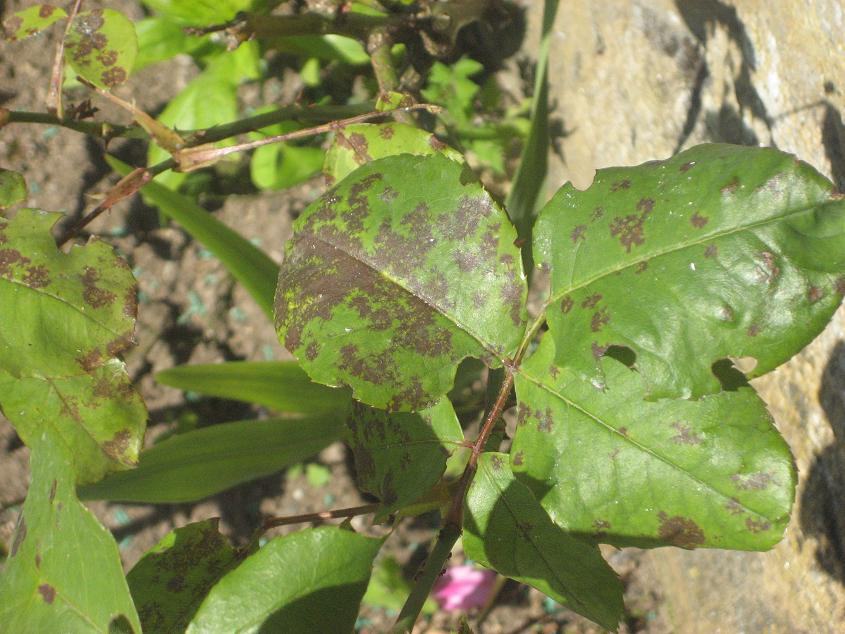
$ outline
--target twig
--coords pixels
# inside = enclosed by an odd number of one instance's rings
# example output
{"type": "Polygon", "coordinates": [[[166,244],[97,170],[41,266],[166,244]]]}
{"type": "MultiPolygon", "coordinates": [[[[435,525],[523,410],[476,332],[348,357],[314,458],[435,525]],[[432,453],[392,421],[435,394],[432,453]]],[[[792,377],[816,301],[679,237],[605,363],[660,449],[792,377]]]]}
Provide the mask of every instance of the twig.
{"type": "Polygon", "coordinates": [[[68,16],[68,20],[63,34],[58,43],[52,71],[50,85],[47,97],[47,111],[62,119],[64,115],[62,103],[62,85],[63,81],[64,53],[65,42],[72,26],[73,22],[77,15],[81,6],[82,0],[75,0],[74,4],[68,16]]]}
{"type": "Polygon", "coordinates": [[[290,516],[269,518],[264,521],[262,525],[262,532],[275,527],[301,523],[341,518],[350,518],[355,516],[368,514],[376,512],[381,505],[376,503],[354,507],[290,516]]]}

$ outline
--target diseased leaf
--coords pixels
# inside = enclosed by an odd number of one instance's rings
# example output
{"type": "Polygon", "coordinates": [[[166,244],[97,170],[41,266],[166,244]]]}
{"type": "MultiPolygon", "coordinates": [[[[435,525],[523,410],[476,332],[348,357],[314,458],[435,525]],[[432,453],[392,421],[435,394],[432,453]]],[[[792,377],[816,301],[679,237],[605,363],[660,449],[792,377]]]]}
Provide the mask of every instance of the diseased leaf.
{"type": "Polygon", "coordinates": [[[26,200],[28,192],[24,178],[18,173],[13,171],[0,168],[0,212],[7,208],[15,205],[26,200]]]}
{"type": "Polygon", "coordinates": [[[226,576],[211,590],[187,630],[187,634],[208,633],[299,632],[303,633],[352,632],[360,603],[368,584],[374,559],[384,540],[366,537],[338,527],[320,527],[301,531],[273,539],[226,576]]]}
{"type": "Polygon", "coordinates": [[[572,371],[554,366],[554,341],[547,335],[536,352],[523,364],[515,379],[518,402],[518,425],[510,455],[516,477],[530,486],[554,521],[565,530],[619,546],[654,547],[664,545],[760,550],[767,549],[779,541],[787,524],[794,495],[796,474],[790,453],[760,398],[747,386],[690,401],[680,399],[644,402],[645,386],[641,376],[613,359],[606,360],[607,386],[603,392],[572,371]]]}
{"type": "Polygon", "coordinates": [[[60,7],[48,4],[35,4],[14,13],[3,21],[3,28],[5,39],[13,41],[21,40],[36,35],[56,22],[68,16],[65,10],[60,7]]]}
{"type": "Polygon", "coordinates": [[[405,153],[423,156],[440,153],[459,163],[465,163],[462,155],[438,139],[435,135],[414,126],[393,122],[381,124],[355,124],[336,131],[333,142],[325,156],[323,171],[332,182],[343,179],[361,165],[383,157],[405,153]]]}
{"type": "Polygon", "coordinates": [[[62,215],[22,209],[12,221],[0,218],[0,332],[0,406],[26,444],[40,437],[43,429],[48,429],[53,443],[65,443],[71,450],[79,483],[95,481],[108,472],[135,465],[146,423],[146,410],[117,355],[132,344],[136,309],[136,285],[128,266],[107,244],[95,240],[66,254],[58,251],[49,230],[62,215]]]}
{"type": "Polygon", "coordinates": [[[591,187],[583,193],[566,184],[542,211],[535,232],[536,258],[552,267],[552,290],[547,311],[549,325],[557,343],[558,363],[572,368],[598,382],[603,382],[600,359],[611,345],[630,347],[636,355],[636,367],[645,379],[648,398],[701,396],[721,389],[710,366],[727,357],[753,357],[757,364],[748,376],[763,375],[791,357],[823,328],[845,294],[845,200],[833,191],[831,183],[806,164],[776,150],[725,145],[698,146],[667,160],[634,167],[599,170],[591,187]]]}
{"type": "Polygon", "coordinates": [[[377,407],[405,411],[429,407],[451,388],[457,364],[467,356],[479,357],[494,367],[515,351],[524,330],[526,289],[518,250],[513,244],[515,233],[504,213],[464,167],[440,154],[427,157],[399,155],[381,159],[361,167],[308,208],[294,225],[294,237],[288,242],[276,297],[276,327],[280,337],[314,381],[330,385],[351,385],[357,399],[377,407]],[[437,194],[432,196],[431,183],[438,183],[437,194]]]}
{"type": "Polygon", "coordinates": [[[388,413],[355,402],[347,424],[350,431],[350,444],[354,452],[358,484],[361,489],[378,497],[383,503],[375,520],[416,501],[433,487],[444,473],[447,459],[463,440],[463,432],[448,398],[443,398],[439,403],[418,413],[388,413]]]}
{"type": "Polygon", "coordinates": [[[81,12],[75,17],[65,40],[65,58],[77,74],[102,88],[111,89],[125,82],[133,68],[138,48],[137,37],[132,22],[120,13],[111,9],[95,9],[81,12]]]}
{"type": "Polygon", "coordinates": [[[465,499],[463,547],[467,556],[502,574],[534,587],[611,631],[615,631],[623,614],[622,585],[616,574],[602,558],[597,546],[572,536],[554,524],[528,488],[514,478],[509,467],[507,454],[485,453],[480,458],[477,472],[465,499]]]}
{"type": "Polygon", "coordinates": [[[92,485],[79,489],[82,499],[101,499],[151,503],[175,503],[199,500],[244,482],[268,475],[309,458],[342,436],[345,413],[316,418],[231,422],[203,428],[173,436],[142,452],[138,468],[116,474],[92,485]]]}
{"type": "Polygon", "coordinates": [[[126,577],[145,634],[167,634],[184,631],[209,591],[220,578],[239,564],[241,559],[218,529],[219,518],[213,518],[181,527],[170,532],[138,561],[126,577]]]}
{"type": "Polygon", "coordinates": [[[293,412],[305,414],[313,414],[334,411],[346,411],[351,401],[350,391],[330,388],[311,382],[306,373],[294,361],[260,362],[233,361],[219,364],[199,364],[178,366],[158,373],[155,379],[164,385],[218,397],[234,399],[264,405],[279,412],[293,412]]]}
{"type": "Polygon", "coordinates": [[[118,549],[111,535],[76,498],[74,482],[76,476],[70,447],[55,438],[46,428],[30,439],[32,478],[28,495],[19,519],[14,540],[0,579],[0,621],[4,632],[51,632],[74,633],[107,632],[112,621],[123,615],[135,632],[140,632],[140,625],[123,573],[118,549]]]}

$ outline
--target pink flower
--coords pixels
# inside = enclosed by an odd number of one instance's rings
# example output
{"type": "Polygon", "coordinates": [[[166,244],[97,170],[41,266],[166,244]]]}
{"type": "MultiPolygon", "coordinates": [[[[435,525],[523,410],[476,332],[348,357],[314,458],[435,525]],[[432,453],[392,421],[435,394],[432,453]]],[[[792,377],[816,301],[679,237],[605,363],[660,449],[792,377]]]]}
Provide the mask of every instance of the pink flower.
{"type": "Polygon", "coordinates": [[[492,571],[479,569],[469,565],[460,565],[447,568],[445,572],[434,585],[433,596],[443,610],[448,612],[461,610],[465,611],[478,607],[483,607],[490,598],[496,579],[496,573],[492,571]]]}

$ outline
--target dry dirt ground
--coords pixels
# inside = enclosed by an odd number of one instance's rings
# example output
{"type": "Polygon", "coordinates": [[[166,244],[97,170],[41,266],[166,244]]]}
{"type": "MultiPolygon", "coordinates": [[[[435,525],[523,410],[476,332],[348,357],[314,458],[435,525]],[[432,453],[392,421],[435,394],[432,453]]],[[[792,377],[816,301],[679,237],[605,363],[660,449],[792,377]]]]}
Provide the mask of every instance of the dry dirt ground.
{"type": "MultiPolygon", "coordinates": [[[[203,425],[264,416],[262,409],[218,399],[197,398],[155,383],[154,373],[180,364],[289,358],[257,306],[231,278],[219,262],[176,225],[160,226],[156,212],[136,198],[90,226],[90,233],[106,237],[128,260],[139,282],[138,345],[125,357],[131,375],[150,411],[148,441],[166,431],[182,416],[195,416],[203,425]]],[[[95,503],[90,508],[115,534],[126,569],[172,528],[210,517],[221,517],[220,528],[236,542],[243,542],[264,516],[297,514],[364,503],[354,484],[351,458],[345,447],[337,443],[312,460],[331,472],[327,483],[309,481],[305,475],[280,474],[237,487],[200,503],[159,506],[95,503]]],[[[29,206],[65,212],[70,220],[78,218],[91,204],[91,194],[103,191],[116,180],[105,163],[103,144],[59,127],[16,124],[0,130],[0,166],[24,173],[30,189],[29,206]]],[[[242,193],[224,198],[209,192],[200,198],[210,212],[254,241],[279,262],[292,219],[324,190],[320,178],[278,194],[259,194],[246,184],[242,193]]],[[[480,624],[476,617],[469,621],[477,631],[487,633],[550,632],[596,632],[600,630],[524,586],[508,582],[480,624]]],[[[0,48],[0,105],[10,109],[43,111],[55,36],[49,35],[0,48]]],[[[0,417],[0,543],[8,545],[28,482],[28,452],[8,422],[0,417]]],[[[148,112],[158,113],[198,70],[189,58],[179,58],[136,74],[118,93],[148,112]]],[[[627,583],[628,618],[622,632],[668,632],[658,598],[649,591],[648,580],[638,577],[636,552],[608,551],[611,561],[627,583]]],[[[436,518],[424,517],[404,525],[388,543],[388,553],[398,559],[410,577],[433,539],[436,518]]],[[[360,632],[383,632],[395,614],[368,607],[359,620],[360,632]]],[[[129,163],[143,164],[145,148],[138,142],[113,142],[108,149],[129,163]]],[[[442,632],[456,626],[457,615],[440,613],[420,622],[418,632],[442,632]]],[[[140,7],[131,1],[110,3],[134,19],[144,16],[140,7]]],[[[125,116],[96,101],[104,118],[125,120],[125,116]]],[[[76,102],[85,96],[85,88],[71,91],[68,99],[76,102]]],[[[30,3],[9,2],[6,13],[30,3]]],[[[360,529],[365,522],[359,517],[353,524],[360,529]]]]}

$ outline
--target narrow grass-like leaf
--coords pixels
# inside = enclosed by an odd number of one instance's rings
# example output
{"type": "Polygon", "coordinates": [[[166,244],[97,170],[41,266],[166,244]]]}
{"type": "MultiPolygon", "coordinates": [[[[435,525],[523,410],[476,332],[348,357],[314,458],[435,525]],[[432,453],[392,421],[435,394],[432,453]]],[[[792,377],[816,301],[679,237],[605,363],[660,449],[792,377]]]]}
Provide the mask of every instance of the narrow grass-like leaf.
{"type": "Polygon", "coordinates": [[[119,359],[114,357],[133,344],[137,287],[127,264],[105,243],[95,240],[83,247],[74,247],[66,254],[59,251],[49,230],[62,215],[23,208],[12,221],[0,218],[0,401],[0,406],[26,444],[40,437],[43,430],[48,429],[52,441],[70,446],[79,482],[95,481],[107,472],[135,465],[146,424],[146,409],[119,359]]]}
{"type": "Polygon", "coordinates": [[[140,632],[139,620],[124,578],[117,546],[110,534],[76,498],[74,462],[70,448],[44,429],[36,438],[30,439],[32,476],[29,492],[19,519],[11,551],[0,576],[0,629],[8,633],[41,632],[84,633],[109,631],[109,623],[123,616],[136,632],[140,632]]]}
{"type": "MultiPolygon", "coordinates": [[[[278,266],[273,260],[257,247],[202,208],[189,198],[171,190],[155,182],[144,185],[143,194],[160,209],[162,213],[176,221],[198,241],[222,261],[228,270],[248,291],[266,314],[272,316],[273,296],[278,274],[278,266]]],[[[106,156],[107,161],[112,168],[123,176],[127,174],[133,169],[112,156],[106,156]]]]}
{"type": "Polygon", "coordinates": [[[572,536],[554,524],[528,487],[516,480],[510,470],[506,454],[484,453],[479,461],[478,471],[466,495],[463,546],[467,556],[504,575],[535,587],[573,610],[615,632],[623,612],[622,585],[615,573],[603,559],[597,546],[572,536]]]}
{"type": "Polygon", "coordinates": [[[125,82],[133,68],[138,48],[137,37],[132,22],[120,13],[111,9],[94,9],[76,14],[65,41],[65,58],[77,74],[102,88],[111,89],[125,82]]]}
{"type": "Polygon", "coordinates": [[[467,356],[478,357],[494,367],[514,352],[524,331],[526,288],[514,232],[506,216],[465,167],[440,154],[424,157],[402,154],[363,165],[308,208],[294,225],[294,237],[288,242],[276,298],[276,327],[281,339],[315,381],[329,385],[350,385],[359,400],[380,408],[407,411],[429,407],[451,388],[457,364],[467,356]],[[433,196],[431,183],[438,183],[433,196]]]}
{"type": "Polygon", "coordinates": [[[137,468],[114,475],[94,484],[80,489],[82,499],[102,499],[118,501],[156,503],[172,503],[196,501],[245,482],[277,472],[285,467],[305,460],[341,437],[343,433],[345,414],[313,418],[232,422],[199,429],[171,437],[142,452],[137,468]]]}
{"type": "Polygon", "coordinates": [[[463,433],[449,399],[445,398],[434,406],[416,413],[388,413],[355,402],[348,422],[350,441],[355,457],[358,484],[361,489],[378,497],[382,503],[376,521],[397,509],[414,502],[426,493],[439,481],[445,470],[447,458],[456,450],[463,439],[463,433]]]}
{"type": "Polygon", "coordinates": [[[240,558],[228,541],[218,530],[219,518],[213,518],[181,527],[170,532],[138,561],[126,577],[145,634],[168,634],[184,631],[207,594],[217,581],[240,563],[240,558]]]}
{"type": "Polygon", "coordinates": [[[568,531],[614,545],[648,547],[671,545],[687,548],[708,547],[754,550],[766,550],[779,541],[787,525],[794,494],[796,475],[789,449],[775,428],[763,402],[749,386],[704,397],[697,401],[664,399],[656,402],[644,402],[645,386],[641,376],[613,359],[606,360],[607,388],[600,390],[571,370],[555,367],[553,339],[547,335],[538,350],[523,364],[516,377],[519,421],[511,452],[514,471],[519,479],[530,486],[555,522],[568,531]]]}
{"type": "Polygon", "coordinates": [[[35,4],[14,13],[3,21],[3,30],[5,38],[10,41],[16,41],[36,35],[56,22],[68,16],[65,10],[60,7],[48,4],[35,4]]]}
{"type": "Polygon", "coordinates": [[[558,362],[602,383],[601,358],[611,345],[630,347],[636,355],[636,366],[644,378],[648,398],[703,396],[722,388],[711,367],[726,357],[753,357],[757,364],[748,376],[763,375],[788,359],[820,332],[840,303],[845,290],[845,200],[822,175],[790,155],[772,149],[722,145],[700,145],[667,160],[630,167],[599,170],[591,187],[583,193],[566,184],[542,211],[535,232],[535,258],[552,268],[552,291],[546,313],[557,344],[558,362]]]}
{"type": "Polygon", "coordinates": [[[156,374],[156,380],[165,385],[188,391],[260,404],[281,412],[292,412],[306,414],[313,414],[331,411],[346,411],[352,399],[348,390],[333,389],[312,382],[295,361],[254,362],[235,361],[216,364],[199,364],[178,366],[156,374]]]}
{"type": "Polygon", "coordinates": [[[368,584],[374,559],[384,540],[366,537],[338,527],[321,527],[301,531],[272,540],[222,579],[209,593],[187,630],[188,634],[279,632],[294,632],[304,634],[322,634],[330,632],[349,632],[353,630],[360,602],[368,584]]]}

